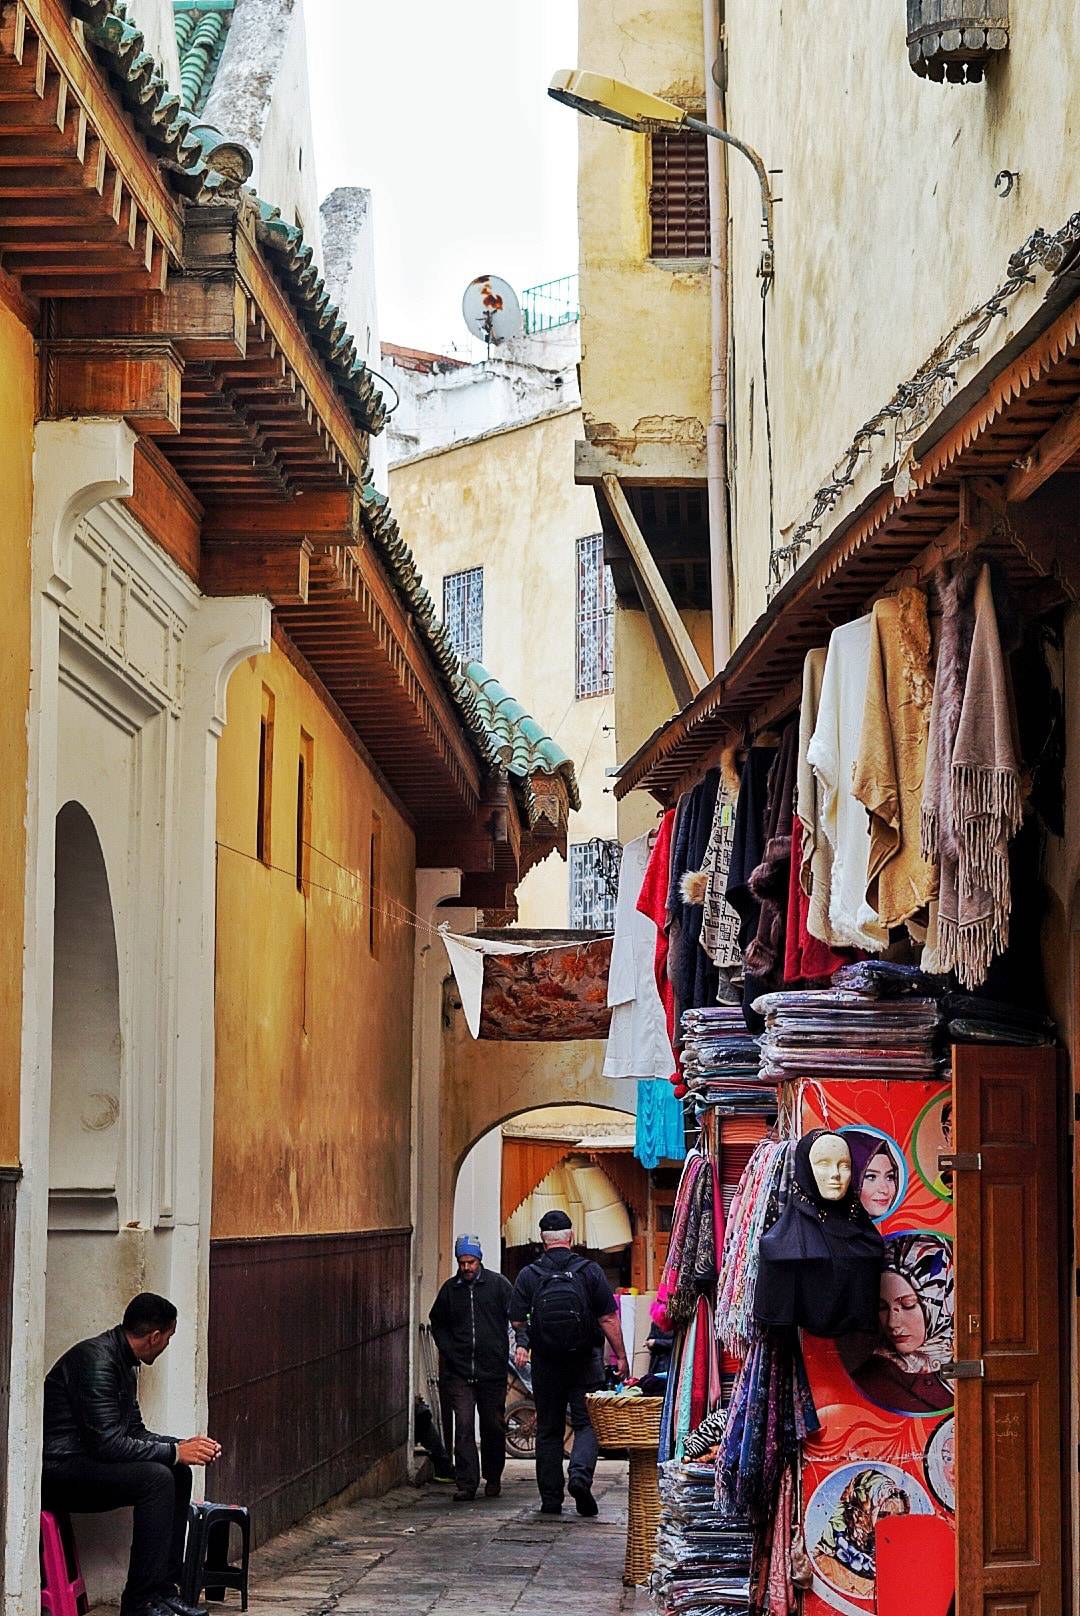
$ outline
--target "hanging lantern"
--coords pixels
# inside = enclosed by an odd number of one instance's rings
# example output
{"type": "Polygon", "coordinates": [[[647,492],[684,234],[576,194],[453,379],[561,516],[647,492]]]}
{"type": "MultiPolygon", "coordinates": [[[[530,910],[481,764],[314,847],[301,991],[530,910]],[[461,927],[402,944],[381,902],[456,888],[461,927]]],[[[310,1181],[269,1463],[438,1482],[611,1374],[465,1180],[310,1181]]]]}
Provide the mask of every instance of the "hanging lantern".
{"type": "Polygon", "coordinates": [[[907,0],[907,39],[910,65],[917,75],[939,81],[975,83],[982,81],[987,63],[1009,46],[1009,0],[907,0]]]}

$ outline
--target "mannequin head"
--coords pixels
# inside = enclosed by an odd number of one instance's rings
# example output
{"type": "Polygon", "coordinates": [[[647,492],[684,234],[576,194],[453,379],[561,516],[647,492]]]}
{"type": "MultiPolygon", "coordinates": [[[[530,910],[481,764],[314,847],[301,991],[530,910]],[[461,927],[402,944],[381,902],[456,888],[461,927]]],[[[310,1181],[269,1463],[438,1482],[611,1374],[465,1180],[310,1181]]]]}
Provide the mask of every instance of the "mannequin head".
{"type": "Polygon", "coordinates": [[[852,1176],[852,1163],[849,1145],[841,1135],[823,1130],[815,1139],[809,1151],[809,1162],[820,1199],[835,1202],[843,1200],[850,1188],[852,1176]]]}

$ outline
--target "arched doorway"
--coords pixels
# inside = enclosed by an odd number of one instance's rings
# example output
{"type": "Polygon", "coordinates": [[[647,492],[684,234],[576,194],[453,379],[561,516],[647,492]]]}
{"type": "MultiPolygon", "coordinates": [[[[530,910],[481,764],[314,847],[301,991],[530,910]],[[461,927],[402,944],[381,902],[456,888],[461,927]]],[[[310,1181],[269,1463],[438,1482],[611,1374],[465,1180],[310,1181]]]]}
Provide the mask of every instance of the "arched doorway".
{"type": "Polygon", "coordinates": [[[567,1207],[580,1225],[576,1232],[584,1249],[594,1239],[599,1242],[590,1252],[608,1271],[614,1285],[632,1285],[635,1265],[644,1274],[643,1249],[648,1226],[648,1177],[633,1158],[634,1114],[584,1103],[531,1108],[504,1119],[474,1142],[456,1171],[453,1231],[479,1233],[489,1267],[502,1269],[511,1279],[537,1252],[533,1202],[538,1196],[567,1207]]]}
{"type": "Polygon", "coordinates": [[[71,800],[60,809],[56,819],[52,1057],[49,1144],[49,1234],[46,1298],[46,1363],[78,1339],[116,1320],[126,1298],[116,1263],[103,1260],[102,1244],[116,1244],[121,1131],[122,1045],[118,959],[112,899],[103,853],[94,823],[82,805],[71,800]]]}

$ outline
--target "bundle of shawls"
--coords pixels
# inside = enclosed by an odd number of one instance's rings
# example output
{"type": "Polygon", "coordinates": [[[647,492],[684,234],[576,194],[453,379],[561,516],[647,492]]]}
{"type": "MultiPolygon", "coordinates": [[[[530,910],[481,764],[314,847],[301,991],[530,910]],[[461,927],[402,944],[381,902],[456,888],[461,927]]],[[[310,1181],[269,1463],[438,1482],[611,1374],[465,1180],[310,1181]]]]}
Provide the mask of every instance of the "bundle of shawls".
{"type": "Polygon", "coordinates": [[[795,1458],[803,1441],[820,1429],[796,1330],[767,1329],[760,1332],[751,1343],[736,1380],[718,1456],[717,1475],[722,1494],[731,1508],[757,1522],[769,1519],[783,1467],[795,1458]]]}
{"type": "Polygon", "coordinates": [[[931,712],[929,753],[922,808],[922,845],[924,856],[939,863],[936,965],[943,973],[953,969],[964,986],[976,987],[984,980],[992,960],[1007,948],[1011,907],[1008,844],[1021,825],[1022,805],[1019,756],[1008,671],[1002,650],[989,568],[983,565],[973,585],[970,564],[941,588],[943,616],[937,678],[931,712]]]}
{"type": "Polygon", "coordinates": [[[740,1179],[729,1214],[717,1286],[716,1332],[727,1351],[736,1357],[744,1356],[757,1331],[753,1312],[760,1239],[765,1227],[771,1201],[775,1201],[790,1146],[767,1138],[756,1147],[740,1179]]]}
{"type": "Polygon", "coordinates": [[[1056,1026],[1052,1018],[1036,1010],[1030,1010],[994,999],[962,994],[949,994],[941,1001],[950,1040],[962,1042],[996,1042],[1033,1046],[1053,1044],[1056,1036],[1056,1026]]]}
{"type": "Polygon", "coordinates": [[[917,967],[889,961],[868,959],[844,965],[834,977],[834,986],[842,991],[873,999],[890,999],[907,995],[934,996],[940,993],[943,985],[940,980],[917,967]]]}
{"type": "Polygon", "coordinates": [[[651,1317],[665,1332],[675,1328],[668,1311],[668,1303],[677,1288],[695,1188],[702,1172],[707,1167],[706,1158],[698,1151],[693,1151],[686,1159],[676,1194],[672,1218],[672,1224],[666,1257],[655,1299],[650,1308],[651,1317]]]}

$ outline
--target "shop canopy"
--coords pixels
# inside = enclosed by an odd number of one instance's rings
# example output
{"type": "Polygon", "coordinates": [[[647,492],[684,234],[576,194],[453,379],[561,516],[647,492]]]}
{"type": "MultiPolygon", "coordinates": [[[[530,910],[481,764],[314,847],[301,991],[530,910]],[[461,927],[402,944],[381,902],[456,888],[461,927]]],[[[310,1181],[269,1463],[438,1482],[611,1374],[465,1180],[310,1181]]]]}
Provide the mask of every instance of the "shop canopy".
{"type": "Polygon", "coordinates": [[[832,628],[863,614],[884,589],[926,581],[942,561],[975,547],[995,557],[1025,609],[1034,616],[1064,601],[1080,601],[1080,561],[1075,538],[1080,497],[1080,300],[1075,299],[1077,276],[1069,267],[1059,270],[1040,311],[970,385],[962,389],[905,455],[892,478],[832,529],[783,584],[725,666],[680,712],[658,729],[621,768],[614,791],[619,800],[633,789],[646,789],[663,804],[673,801],[716,760],[722,746],[765,730],[799,704],[803,660],[810,649],[825,643],[832,628]]]}

